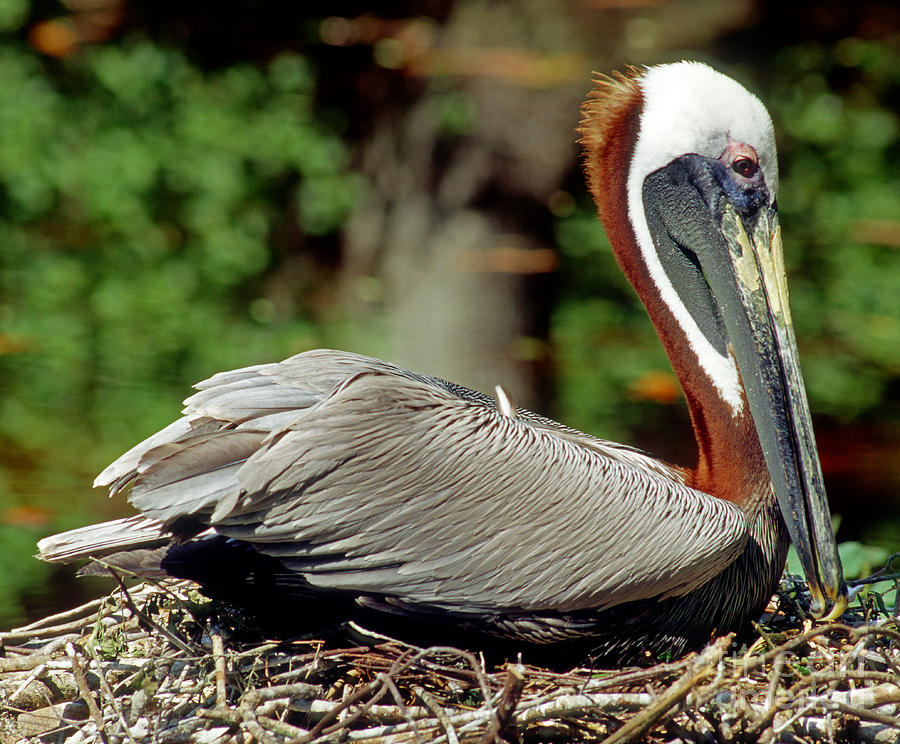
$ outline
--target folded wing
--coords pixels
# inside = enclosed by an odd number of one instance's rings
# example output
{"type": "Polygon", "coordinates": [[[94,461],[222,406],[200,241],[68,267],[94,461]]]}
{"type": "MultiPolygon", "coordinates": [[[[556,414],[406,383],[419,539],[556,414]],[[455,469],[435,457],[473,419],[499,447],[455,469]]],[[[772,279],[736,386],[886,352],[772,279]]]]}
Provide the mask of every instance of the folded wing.
{"type": "Polygon", "coordinates": [[[117,491],[133,483],[128,499],[146,516],[129,523],[119,519],[105,536],[99,526],[68,541],[57,536],[41,543],[43,558],[61,560],[91,554],[91,545],[125,547],[129,528],[135,531],[134,547],[156,540],[167,530],[185,534],[207,530],[243,541],[300,574],[315,588],[348,590],[361,596],[389,597],[392,603],[462,613],[599,610],[633,600],[682,595],[703,584],[737,558],[747,541],[748,524],[737,506],[687,487],[675,470],[632,449],[597,440],[523,411],[513,417],[497,411],[486,396],[364,357],[333,352],[311,352],[281,363],[222,373],[201,384],[199,393],[186,401],[185,417],[116,460],[96,481],[117,491]]]}

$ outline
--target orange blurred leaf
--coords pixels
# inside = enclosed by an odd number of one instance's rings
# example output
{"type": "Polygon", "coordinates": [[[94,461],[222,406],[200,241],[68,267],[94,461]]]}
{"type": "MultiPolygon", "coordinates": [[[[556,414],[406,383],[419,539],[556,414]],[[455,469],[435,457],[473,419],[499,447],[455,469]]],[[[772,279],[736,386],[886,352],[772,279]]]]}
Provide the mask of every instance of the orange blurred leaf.
{"type": "Polygon", "coordinates": [[[647,400],[662,404],[671,404],[677,401],[681,395],[681,389],[674,375],[666,371],[654,370],[646,373],[636,380],[629,388],[629,396],[637,400],[647,400]]]}
{"type": "Polygon", "coordinates": [[[49,56],[60,58],[66,57],[78,48],[80,39],[74,25],[70,20],[61,19],[39,22],[30,29],[28,40],[32,47],[38,51],[49,56]]]}
{"type": "Polygon", "coordinates": [[[519,248],[510,246],[476,250],[466,250],[461,253],[458,260],[458,268],[463,271],[512,273],[517,274],[532,274],[549,273],[555,271],[558,265],[558,256],[554,250],[547,248],[519,248]]]}
{"type": "Polygon", "coordinates": [[[44,508],[30,505],[17,505],[5,508],[0,514],[0,524],[23,527],[42,527],[46,525],[50,522],[52,515],[50,511],[44,508]]]}
{"type": "Polygon", "coordinates": [[[31,349],[34,345],[32,339],[26,336],[0,333],[0,355],[19,353],[25,352],[31,349]]]}

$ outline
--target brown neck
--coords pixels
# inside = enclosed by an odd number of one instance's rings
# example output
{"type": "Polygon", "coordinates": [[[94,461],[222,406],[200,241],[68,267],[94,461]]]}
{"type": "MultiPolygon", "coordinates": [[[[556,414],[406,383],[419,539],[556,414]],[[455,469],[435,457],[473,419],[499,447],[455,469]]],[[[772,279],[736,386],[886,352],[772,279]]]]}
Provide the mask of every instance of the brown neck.
{"type": "Polygon", "coordinates": [[[689,478],[690,485],[705,492],[736,503],[750,512],[771,499],[768,473],[746,400],[742,412],[736,416],[699,365],[696,354],[668,306],[663,302],[644,261],[632,226],[628,218],[627,185],[629,166],[637,136],[642,102],[640,90],[633,78],[623,77],[599,83],[597,90],[603,101],[602,114],[592,109],[591,100],[586,103],[581,131],[586,152],[585,166],[589,184],[618,263],[641,298],[665,348],[686,396],[698,448],[698,464],[689,478]]]}
{"type": "Polygon", "coordinates": [[[667,347],[687,399],[698,449],[698,463],[689,482],[695,488],[738,504],[746,511],[752,511],[762,504],[772,501],[770,480],[759,440],[751,418],[745,396],[743,411],[735,417],[730,406],[722,400],[703,373],[695,369],[692,374],[684,374],[678,367],[671,348],[667,347]]]}
{"type": "Polygon", "coordinates": [[[743,408],[737,415],[717,389],[700,365],[695,352],[668,306],[663,302],[644,262],[629,223],[614,232],[607,223],[617,260],[642,300],[684,391],[698,448],[697,466],[689,478],[689,485],[705,492],[736,503],[748,510],[754,510],[760,498],[767,498],[769,493],[769,478],[758,437],[754,427],[746,397],[742,391],[743,408]]]}

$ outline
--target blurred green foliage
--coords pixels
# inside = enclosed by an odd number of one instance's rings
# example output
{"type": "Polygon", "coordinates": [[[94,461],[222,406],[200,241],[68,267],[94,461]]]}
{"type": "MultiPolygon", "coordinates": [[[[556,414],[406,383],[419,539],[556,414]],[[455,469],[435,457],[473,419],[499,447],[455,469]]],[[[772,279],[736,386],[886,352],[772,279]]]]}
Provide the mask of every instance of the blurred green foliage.
{"type": "MultiPolygon", "coordinates": [[[[896,414],[896,403],[886,398],[900,371],[900,315],[897,300],[900,276],[897,248],[900,232],[900,122],[891,107],[900,88],[900,49],[889,45],[850,37],[832,45],[811,42],[782,49],[768,68],[769,79],[755,78],[754,71],[739,69],[730,71],[758,92],[772,113],[778,138],[781,173],[779,203],[794,320],[812,409],[839,421],[886,419],[896,414]],[[875,233],[886,225],[894,242],[881,243],[875,233]]],[[[566,422],[611,438],[633,438],[637,424],[650,417],[646,395],[636,406],[634,380],[668,370],[669,364],[648,324],[642,307],[617,268],[592,206],[586,199],[579,209],[559,223],[557,240],[565,258],[562,300],[556,309],[553,334],[560,357],[561,406],[566,422]]]]}
{"type": "Polygon", "coordinates": [[[671,374],[668,359],[635,292],[617,265],[593,204],[585,201],[582,207],[558,223],[557,243],[564,256],[563,294],[555,310],[551,332],[557,356],[560,418],[575,427],[615,441],[634,441],[634,435],[653,414],[654,403],[636,401],[632,386],[634,381],[653,373],[671,374]]]}
{"type": "Polygon", "coordinates": [[[46,566],[31,558],[35,551],[35,541],[43,535],[41,530],[14,525],[0,525],[0,553],[3,557],[3,566],[0,572],[0,625],[4,630],[8,628],[7,622],[22,619],[23,597],[39,593],[43,590],[47,572],[46,566]]]}
{"type": "MultiPolygon", "coordinates": [[[[281,259],[278,234],[294,232],[306,239],[338,230],[361,189],[361,179],[349,171],[346,145],[313,107],[315,72],[303,57],[285,53],[263,67],[241,64],[211,73],[200,70],[178,50],[140,39],[87,47],[61,60],[41,56],[15,34],[0,36],[0,355],[0,522],[22,523],[21,505],[30,506],[24,522],[45,516],[56,526],[80,522],[77,500],[94,473],[126,446],[171,421],[190,384],[215,370],[283,357],[317,343],[317,329],[289,295],[279,303],[266,295],[264,281],[281,259]]],[[[17,615],[16,591],[33,584],[43,567],[32,559],[36,529],[0,528],[0,556],[28,570],[0,572],[0,620],[17,615]]],[[[29,4],[0,2],[0,27],[15,32],[29,4]]]]}
{"type": "Polygon", "coordinates": [[[897,246],[878,245],[865,240],[870,225],[891,221],[896,232],[900,218],[900,120],[886,105],[900,88],[900,50],[896,47],[849,37],[830,47],[812,43],[783,50],[774,61],[770,103],[780,133],[784,163],[780,202],[791,282],[791,299],[812,406],[840,420],[877,415],[888,385],[900,373],[900,316],[897,299],[900,276],[897,246]]]}

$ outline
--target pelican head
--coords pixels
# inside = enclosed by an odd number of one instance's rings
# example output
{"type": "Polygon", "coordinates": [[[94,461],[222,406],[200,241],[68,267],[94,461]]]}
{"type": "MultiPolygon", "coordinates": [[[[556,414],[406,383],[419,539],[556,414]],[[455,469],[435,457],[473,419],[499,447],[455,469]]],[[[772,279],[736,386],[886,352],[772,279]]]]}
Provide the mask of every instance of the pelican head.
{"type": "Polygon", "coordinates": [[[693,486],[737,503],[750,513],[773,492],[810,586],[814,616],[838,616],[846,607],[847,595],[832,528],[790,314],[777,210],[778,173],[772,121],[762,103],[735,81],[698,62],[680,62],[600,79],[583,110],[582,132],[589,183],[620,264],[644,302],[686,393],[700,452],[693,486]]]}

